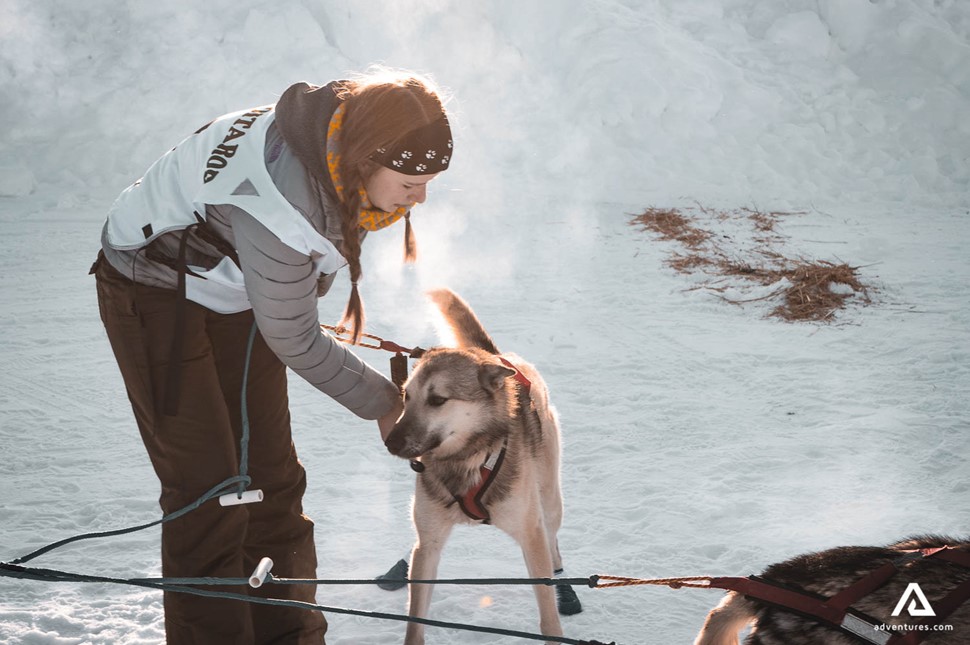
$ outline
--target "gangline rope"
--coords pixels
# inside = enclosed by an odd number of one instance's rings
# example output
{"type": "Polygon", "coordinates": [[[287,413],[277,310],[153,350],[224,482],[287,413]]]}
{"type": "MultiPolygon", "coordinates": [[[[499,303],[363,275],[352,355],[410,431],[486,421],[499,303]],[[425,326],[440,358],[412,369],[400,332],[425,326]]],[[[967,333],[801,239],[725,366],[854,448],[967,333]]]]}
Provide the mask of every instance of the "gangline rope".
{"type": "MultiPolygon", "coordinates": [[[[607,645],[598,641],[536,634],[515,630],[434,620],[404,615],[344,608],[291,600],[257,597],[244,594],[196,588],[196,586],[246,586],[252,584],[249,578],[217,578],[211,577],[189,578],[121,578],[74,573],[46,568],[26,567],[19,564],[0,562],[0,576],[34,581],[92,583],[126,585],[201,596],[243,601],[257,604],[287,607],[386,620],[421,623],[427,626],[514,637],[522,639],[561,643],[568,645],[607,645]]],[[[703,576],[648,579],[603,575],[595,575],[585,578],[499,578],[400,580],[406,584],[462,585],[526,585],[535,586],[584,585],[596,589],[646,585],[681,587],[714,588],[717,579],[703,576]]],[[[374,579],[303,579],[281,578],[268,574],[265,584],[296,585],[368,585],[382,582],[374,579]]],[[[105,532],[112,535],[120,532],[105,532]]]]}

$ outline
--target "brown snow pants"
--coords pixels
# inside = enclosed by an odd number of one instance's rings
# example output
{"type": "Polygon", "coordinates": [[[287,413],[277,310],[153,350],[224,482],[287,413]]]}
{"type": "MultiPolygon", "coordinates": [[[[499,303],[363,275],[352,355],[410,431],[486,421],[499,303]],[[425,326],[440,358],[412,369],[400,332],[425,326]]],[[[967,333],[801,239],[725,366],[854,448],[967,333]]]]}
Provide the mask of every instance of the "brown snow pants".
{"type": "MultiPolygon", "coordinates": [[[[174,325],[176,291],[134,284],[100,256],[94,268],[100,313],[123,378],[141,436],[161,485],[160,505],[165,514],[181,509],[230,476],[240,473],[241,387],[248,340],[253,323],[252,311],[224,316],[191,302],[186,302],[178,415],[165,416],[163,406],[174,325]]],[[[168,577],[248,577],[263,556],[272,558],[274,575],[290,578],[316,578],[316,558],[312,521],[301,512],[306,476],[292,444],[285,368],[257,333],[248,374],[247,401],[250,430],[248,467],[253,489],[261,489],[265,497],[261,503],[223,507],[215,499],[162,526],[162,575],[168,577]]],[[[166,642],[179,645],[322,644],[327,625],[321,612],[164,592],[166,642]]],[[[313,585],[264,585],[259,589],[219,586],[214,590],[315,603],[313,585]]]]}

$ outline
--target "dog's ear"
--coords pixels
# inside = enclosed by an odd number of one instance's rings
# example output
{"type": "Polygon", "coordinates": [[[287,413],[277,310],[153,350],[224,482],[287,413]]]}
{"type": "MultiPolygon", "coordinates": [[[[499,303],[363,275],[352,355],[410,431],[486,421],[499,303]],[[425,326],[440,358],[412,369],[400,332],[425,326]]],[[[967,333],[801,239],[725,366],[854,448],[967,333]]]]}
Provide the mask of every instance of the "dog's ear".
{"type": "Polygon", "coordinates": [[[500,364],[487,363],[480,366],[478,378],[480,383],[484,389],[491,393],[495,393],[503,386],[505,379],[516,374],[516,371],[500,364]]]}

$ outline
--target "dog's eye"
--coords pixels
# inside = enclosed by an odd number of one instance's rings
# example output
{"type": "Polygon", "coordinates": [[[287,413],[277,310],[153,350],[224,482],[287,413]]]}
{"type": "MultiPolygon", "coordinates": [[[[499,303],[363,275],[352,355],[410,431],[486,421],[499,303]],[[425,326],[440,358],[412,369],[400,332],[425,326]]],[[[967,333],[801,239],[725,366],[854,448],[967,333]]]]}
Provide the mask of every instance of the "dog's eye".
{"type": "Polygon", "coordinates": [[[438,407],[444,404],[448,399],[439,395],[433,394],[427,398],[427,404],[432,407],[438,407]]]}

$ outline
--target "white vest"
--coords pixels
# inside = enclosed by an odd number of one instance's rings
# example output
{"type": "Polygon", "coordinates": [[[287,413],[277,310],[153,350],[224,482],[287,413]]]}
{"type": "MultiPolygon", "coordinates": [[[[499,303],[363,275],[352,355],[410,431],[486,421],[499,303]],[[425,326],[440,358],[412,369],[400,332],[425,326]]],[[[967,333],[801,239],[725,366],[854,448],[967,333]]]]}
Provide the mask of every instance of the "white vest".
{"type": "MultiPolygon", "coordinates": [[[[275,120],[274,105],[224,115],[184,140],[154,163],[142,178],[123,191],[109,211],[107,222],[107,242],[113,249],[126,250],[141,248],[163,233],[183,229],[205,217],[205,204],[229,204],[246,211],[288,246],[312,258],[317,271],[329,275],[347,263],[330,241],[314,229],[308,220],[288,202],[276,187],[265,165],[264,152],[267,129],[275,120]]],[[[210,270],[189,265],[189,269],[203,277],[186,274],[186,298],[219,313],[236,313],[251,308],[241,270],[227,257],[210,270]]]]}

